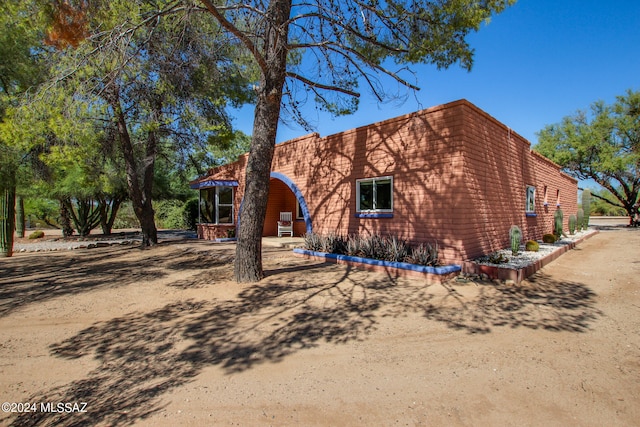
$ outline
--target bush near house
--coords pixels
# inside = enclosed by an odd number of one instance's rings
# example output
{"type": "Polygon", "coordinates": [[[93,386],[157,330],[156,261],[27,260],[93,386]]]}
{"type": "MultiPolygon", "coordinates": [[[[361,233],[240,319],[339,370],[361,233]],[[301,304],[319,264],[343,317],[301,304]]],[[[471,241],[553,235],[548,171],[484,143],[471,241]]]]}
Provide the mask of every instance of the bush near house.
{"type": "Polygon", "coordinates": [[[423,243],[413,248],[408,242],[396,236],[381,236],[376,234],[365,236],[355,235],[341,236],[334,233],[323,235],[307,232],[304,236],[304,246],[306,250],[376,259],[385,261],[402,262],[427,266],[438,266],[438,246],[423,243]]]}

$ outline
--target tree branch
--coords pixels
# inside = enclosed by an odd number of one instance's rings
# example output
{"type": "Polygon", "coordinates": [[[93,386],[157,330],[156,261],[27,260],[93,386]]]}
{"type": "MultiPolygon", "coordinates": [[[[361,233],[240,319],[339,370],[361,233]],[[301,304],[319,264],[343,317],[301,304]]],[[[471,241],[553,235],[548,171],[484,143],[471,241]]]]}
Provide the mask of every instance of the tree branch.
{"type": "Polygon", "coordinates": [[[268,72],[268,65],[265,59],[255,44],[241,31],[221,14],[216,6],[209,0],[201,0],[207,9],[224,28],[235,36],[243,43],[252,54],[256,60],[263,73],[268,72]]]}

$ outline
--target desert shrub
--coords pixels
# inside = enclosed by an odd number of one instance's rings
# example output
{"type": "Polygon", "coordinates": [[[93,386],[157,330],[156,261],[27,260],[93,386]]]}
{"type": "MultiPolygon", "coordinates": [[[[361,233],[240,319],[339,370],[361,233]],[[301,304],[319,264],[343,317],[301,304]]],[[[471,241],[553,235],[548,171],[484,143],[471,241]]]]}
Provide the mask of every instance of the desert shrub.
{"type": "Polygon", "coordinates": [[[363,257],[384,260],[386,255],[386,250],[385,245],[384,238],[376,234],[375,234],[361,238],[361,251],[363,257]]]}
{"type": "Polygon", "coordinates": [[[312,251],[321,251],[322,245],[321,236],[315,233],[306,233],[303,235],[304,243],[304,249],[312,251]]]}
{"type": "Polygon", "coordinates": [[[428,266],[438,266],[438,253],[439,249],[437,243],[433,245],[422,243],[416,247],[412,248],[411,253],[407,258],[407,261],[414,264],[428,266]]]}
{"type": "Polygon", "coordinates": [[[304,248],[308,250],[328,253],[341,254],[388,261],[405,262],[428,266],[438,266],[438,245],[422,244],[413,248],[405,241],[395,236],[382,237],[376,234],[365,236],[361,236],[353,234],[346,237],[334,234],[322,235],[314,233],[307,233],[303,235],[304,241],[304,248]]]}
{"type": "Polygon", "coordinates": [[[383,245],[385,254],[384,255],[384,260],[396,262],[403,262],[408,257],[409,253],[409,248],[406,242],[396,236],[389,236],[384,239],[383,245]]]}
{"type": "Polygon", "coordinates": [[[551,244],[556,242],[557,240],[556,236],[553,234],[545,234],[544,236],[543,234],[543,239],[542,239],[544,243],[549,243],[551,244]]]}
{"type": "Polygon", "coordinates": [[[487,262],[488,262],[492,264],[498,264],[507,263],[509,260],[505,254],[498,252],[491,254],[487,257],[487,262]]]}
{"type": "Polygon", "coordinates": [[[533,240],[528,240],[525,245],[525,249],[526,251],[537,252],[539,251],[539,245],[537,241],[533,240]]]}
{"type": "Polygon", "coordinates": [[[326,253],[341,254],[345,253],[346,246],[345,237],[332,233],[329,234],[321,237],[320,238],[321,251],[326,253]]]}
{"type": "Polygon", "coordinates": [[[46,235],[45,234],[44,232],[40,230],[35,230],[37,231],[33,231],[28,237],[30,239],[37,239],[42,238],[46,235]]]}
{"type": "Polygon", "coordinates": [[[347,235],[346,248],[346,254],[350,256],[361,256],[361,246],[360,248],[361,236],[353,234],[348,236],[347,235]]]}

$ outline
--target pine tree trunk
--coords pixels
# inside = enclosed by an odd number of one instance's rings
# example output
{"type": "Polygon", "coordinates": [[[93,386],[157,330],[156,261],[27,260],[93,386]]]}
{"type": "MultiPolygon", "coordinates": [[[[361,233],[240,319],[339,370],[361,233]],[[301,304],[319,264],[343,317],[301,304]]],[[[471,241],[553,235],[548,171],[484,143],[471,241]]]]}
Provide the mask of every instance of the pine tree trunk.
{"type": "Polygon", "coordinates": [[[25,235],[25,231],[26,227],[25,222],[24,201],[22,196],[16,196],[16,229],[17,237],[22,239],[25,235]]]}
{"type": "Polygon", "coordinates": [[[15,188],[12,187],[1,189],[0,198],[0,257],[11,257],[13,253],[13,246],[15,223],[15,188]]]}
{"type": "Polygon", "coordinates": [[[146,160],[144,158],[142,188],[133,146],[122,109],[117,88],[112,88],[107,96],[107,100],[113,108],[117,125],[118,133],[124,159],[129,193],[134,212],[140,223],[143,237],[142,246],[151,246],[157,244],[157,229],[155,224],[154,213],[151,201],[153,181],[153,175],[156,152],[156,142],[155,135],[150,134],[146,149],[146,160]]]}
{"type": "Polygon", "coordinates": [[[264,56],[267,66],[263,69],[255,112],[252,142],[246,169],[245,189],[243,207],[241,212],[234,268],[234,275],[237,282],[255,282],[261,280],[264,275],[262,267],[262,234],[269,192],[270,175],[281,105],[283,87],[286,76],[288,32],[287,22],[291,11],[291,0],[276,0],[271,2],[267,10],[267,21],[272,24],[266,28],[264,56]]]}

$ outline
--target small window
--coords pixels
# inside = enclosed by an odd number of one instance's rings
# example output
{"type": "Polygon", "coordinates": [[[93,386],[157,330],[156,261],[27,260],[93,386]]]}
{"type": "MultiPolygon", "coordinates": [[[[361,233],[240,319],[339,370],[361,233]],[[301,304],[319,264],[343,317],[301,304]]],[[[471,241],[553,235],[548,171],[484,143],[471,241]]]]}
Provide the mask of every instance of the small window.
{"type": "Polygon", "coordinates": [[[204,188],[200,190],[200,223],[225,224],[233,224],[234,220],[233,195],[233,187],[229,186],[219,186],[215,187],[204,188]]]}
{"type": "Polygon", "coordinates": [[[393,177],[382,177],[380,178],[356,180],[356,193],[357,203],[356,210],[359,212],[392,212],[393,208],[393,177]]]}
{"type": "Polygon", "coordinates": [[[534,213],[535,211],[535,190],[536,190],[534,186],[527,186],[526,193],[526,212],[529,213],[534,213]]]}
{"type": "Polygon", "coordinates": [[[296,205],[296,219],[300,220],[304,219],[303,211],[299,202],[297,202],[296,205]]]}

